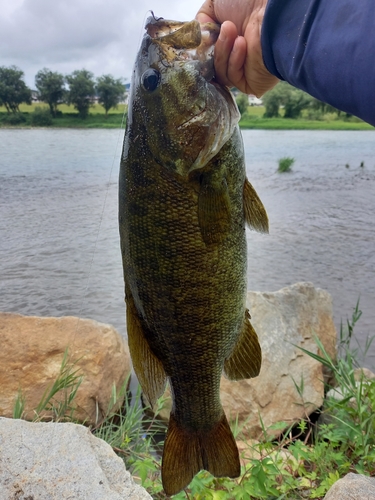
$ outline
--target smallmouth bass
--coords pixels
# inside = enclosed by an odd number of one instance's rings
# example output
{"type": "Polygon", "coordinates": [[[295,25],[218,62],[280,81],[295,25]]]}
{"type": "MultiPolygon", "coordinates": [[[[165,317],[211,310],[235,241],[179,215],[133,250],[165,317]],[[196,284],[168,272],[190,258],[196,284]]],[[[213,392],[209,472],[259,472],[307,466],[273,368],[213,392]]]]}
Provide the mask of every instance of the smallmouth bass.
{"type": "Polygon", "coordinates": [[[162,483],[167,496],[175,494],[188,485],[198,471],[204,468],[215,476],[237,477],[240,473],[239,453],[220,401],[220,379],[223,371],[228,378],[235,380],[258,376],[261,363],[261,350],[246,307],[246,250],[245,223],[259,231],[268,232],[268,218],[260,199],[246,177],[242,139],[238,128],[239,112],[232,96],[227,88],[219,85],[214,79],[213,50],[219,31],[218,25],[171,21],[151,16],[146,23],[146,31],[134,66],[119,181],[119,225],[124,274],[128,339],[133,365],[145,396],[151,405],[162,395],[169,380],[173,403],[162,459],[162,483]]]}

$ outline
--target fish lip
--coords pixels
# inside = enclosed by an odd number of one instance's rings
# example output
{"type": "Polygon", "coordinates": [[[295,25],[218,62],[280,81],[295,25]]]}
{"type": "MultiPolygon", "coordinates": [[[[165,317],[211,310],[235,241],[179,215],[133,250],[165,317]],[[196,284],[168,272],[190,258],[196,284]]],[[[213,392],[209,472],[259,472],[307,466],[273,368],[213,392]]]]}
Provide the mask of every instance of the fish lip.
{"type": "Polygon", "coordinates": [[[178,49],[198,47],[201,42],[201,32],[199,23],[195,20],[186,22],[167,20],[163,18],[156,18],[152,12],[153,16],[147,19],[145,27],[147,33],[152,39],[173,47],[173,48],[178,49]]]}
{"type": "Polygon", "coordinates": [[[152,15],[146,20],[145,29],[148,36],[156,43],[168,46],[171,48],[184,51],[192,59],[197,59],[202,62],[212,57],[212,51],[210,55],[210,49],[212,49],[218,38],[220,30],[220,25],[212,22],[200,23],[195,19],[191,21],[184,22],[168,20],[161,17],[157,18],[151,10],[152,15]]]}

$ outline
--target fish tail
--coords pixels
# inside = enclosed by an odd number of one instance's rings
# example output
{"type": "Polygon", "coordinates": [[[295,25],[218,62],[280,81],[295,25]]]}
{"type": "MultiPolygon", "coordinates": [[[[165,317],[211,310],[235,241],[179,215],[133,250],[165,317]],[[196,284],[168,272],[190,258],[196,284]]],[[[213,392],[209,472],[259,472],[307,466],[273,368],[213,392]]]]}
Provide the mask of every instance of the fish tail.
{"type": "Polygon", "coordinates": [[[181,426],[171,413],[164,449],[162,464],[162,480],[164,491],[168,496],[176,494],[188,485],[195,475],[203,468],[216,477],[228,476],[232,478],[240,476],[240,465],[238,449],[224,412],[218,423],[209,430],[199,431],[189,430],[181,426]]]}

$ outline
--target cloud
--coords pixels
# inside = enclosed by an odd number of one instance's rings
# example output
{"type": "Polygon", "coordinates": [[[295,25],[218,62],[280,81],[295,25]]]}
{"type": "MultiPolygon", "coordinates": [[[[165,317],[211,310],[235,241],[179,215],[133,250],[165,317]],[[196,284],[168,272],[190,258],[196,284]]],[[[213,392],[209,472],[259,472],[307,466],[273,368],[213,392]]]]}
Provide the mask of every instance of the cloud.
{"type": "Polygon", "coordinates": [[[11,0],[0,0],[0,7],[2,14],[0,34],[0,66],[16,65],[25,72],[26,83],[33,89],[35,74],[44,67],[67,74],[77,69],[87,68],[97,76],[110,73],[117,78],[122,77],[129,79],[143,31],[144,21],[152,8],[157,16],[180,20],[188,20],[193,18],[202,1],[198,0],[172,3],[168,0],[93,0],[11,0]]]}

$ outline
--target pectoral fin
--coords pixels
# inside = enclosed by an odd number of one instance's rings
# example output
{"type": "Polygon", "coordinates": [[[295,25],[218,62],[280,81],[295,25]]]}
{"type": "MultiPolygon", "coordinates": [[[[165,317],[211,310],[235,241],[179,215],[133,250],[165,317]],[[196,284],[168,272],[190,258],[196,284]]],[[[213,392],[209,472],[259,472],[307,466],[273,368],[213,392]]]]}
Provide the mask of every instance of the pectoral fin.
{"type": "Polygon", "coordinates": [[[249,227],[259,232],[268,233],[269,229],[268,217],[265,209],[258,195],[253,187],[246,177],[245,181],[243,193],[244,201],[244,213],[246,222],[249,227]]]}
{"type": "Polygon", "coordinates": [[[126,308],[127,328],[129,349],[132,359],[133,367],[143,391],[144,395],[152,408],[157,400],[164,392],[167,380],[165,372],[161,362],[152,352],[145,337],[142,325],[137,312],[132,296],[127,293],[126,298],[126,308]]]}
{"type": "Polygon", "coordinates": [[[231,380],[238,380],[256,377],[260,371],[262,357],[257,335],[250,322],[250,315],[247,309],[246,311],[242,331],[239,339],[230,357],[225,361],[224,368],[225,375],[231,380]]]}
{"type": "Polygon", "coordinates": [[[204,242],[208,245],[217,244],[223,241],[226,237],[230,228],[231,223],[230,204],[228,189],[225,179],[215,182],[210,178],[202,175],[201,187],[198,199],[198,219],[202,237],[204,242]]]}

